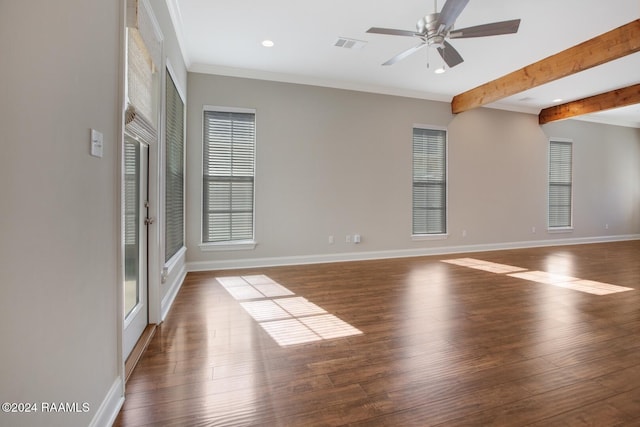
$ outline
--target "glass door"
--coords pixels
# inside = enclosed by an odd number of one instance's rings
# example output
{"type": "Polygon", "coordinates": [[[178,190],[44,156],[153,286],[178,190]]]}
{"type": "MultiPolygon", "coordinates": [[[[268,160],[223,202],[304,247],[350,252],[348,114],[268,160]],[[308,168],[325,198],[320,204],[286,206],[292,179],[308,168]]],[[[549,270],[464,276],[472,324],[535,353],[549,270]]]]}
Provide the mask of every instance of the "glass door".
{"type": "Polygon", "coordinates": [[[148,215],[148,145],[137,140],[125,134],[124,155],[124,260],[125,269],[124,290],[124,301],[125,309],[123,351],[126,360],[148,323],[147,292],[147,265],[148,261],[147,244],[147,227],[150,222],[148,215]]]}

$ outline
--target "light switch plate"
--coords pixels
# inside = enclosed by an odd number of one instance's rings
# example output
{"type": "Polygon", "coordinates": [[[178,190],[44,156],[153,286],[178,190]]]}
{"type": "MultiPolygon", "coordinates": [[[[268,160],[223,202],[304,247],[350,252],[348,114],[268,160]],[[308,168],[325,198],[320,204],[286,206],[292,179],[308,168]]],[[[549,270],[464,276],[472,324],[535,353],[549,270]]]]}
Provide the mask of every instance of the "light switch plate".
{"type": "Polygon", "coordinates": [[[90,153],[92,156],[102,158],[103,156],[103,135],[101,132],[91,129],[90,153]]]}

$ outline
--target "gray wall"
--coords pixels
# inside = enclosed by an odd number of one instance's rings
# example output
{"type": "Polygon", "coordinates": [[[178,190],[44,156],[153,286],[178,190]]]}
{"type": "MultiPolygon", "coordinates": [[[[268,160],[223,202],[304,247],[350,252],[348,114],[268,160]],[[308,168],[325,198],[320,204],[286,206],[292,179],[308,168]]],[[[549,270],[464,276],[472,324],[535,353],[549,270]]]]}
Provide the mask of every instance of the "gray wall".
{"type": "Polygon", "coordinates": [[[90,412],[66,414],[0,414],[0,426],[85,426],[89,424],[120,374],[118,331],[119,246],[117,156],[121,110],[119,103],[120,3],[112,1],[67,0],[63,1],[36,0],[27,2],[5,1],[0,2],[0,51],[3,57],[0,72],[0,134],[2,153],[0,157],[0,331],[0,394],[2,402],[88,402],[90,412]],[[89,156],[90,127],[104,133],[104,157],[100,159],[89,156]]]}
{"type": "Polygon", "coordinates": [[[323,259],[397,255],[465,247],[478,248],[484,245],[523,246],[557,240],[586,239],[640,234],[638,184],[640,177],[640,136],[637,129],[570,121],[539,127],[536,116],[482,108],[452,117],[447,103],[309,86],[191,73],[188,80],[187,166],[187,260],[193,269],[203,269],[250,260],[249,264],[278,263],[277,259],[317,261],[323,259]],[[202,113],[203,105],[257,108],[256,249],[248,251],[204,252],[199,248],[201,212],[202,113]],[[449,131],[449,237],[443,240],[411,241],[411,136],[413,124],[445,126],[449,131]],[[575,141],[575,230],[569,234],[550,234],[546,226],[548,136],[571,138],[575,141]],[[361,233],[362,244],[345,244],[345,234],[361,233]],[[335,235],[335,244],[328,244],[328,235],[335,235]]]}
{"type": "Polygon", "coordinates": [[[574,139],[574,221],[577,232],[583,233],[613,235],[636,233],[640,230],[640,129],[602,125],[573,120],[548,124],[544,126],[545,133],[551,136],[574,139]],[[605,229],[607,223],[609,228],[605,229]]]}

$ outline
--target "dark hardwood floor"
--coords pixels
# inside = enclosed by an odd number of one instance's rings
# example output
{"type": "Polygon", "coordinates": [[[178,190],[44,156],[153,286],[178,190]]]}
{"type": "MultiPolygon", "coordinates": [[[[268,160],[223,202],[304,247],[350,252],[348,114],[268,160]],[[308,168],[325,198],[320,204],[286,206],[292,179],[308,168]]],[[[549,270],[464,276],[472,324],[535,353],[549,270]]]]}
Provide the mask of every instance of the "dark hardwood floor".
{"type": "Polygon", "coordinates": [[[115,426],[224,426],[247,425],[274,426],[597,426],[640,425],[640,241],[623,242],[356,262],[222,271],[189,274],[165,322],[160,327],[126,385],[126,400],[115,426]],[[290,297],[302,297],[362,332],[358,335],[281,347],[215,278],[225,276],[266,275],[293,293],[290,297]],[[471,258],[631,288],[624,292],[598,295],[448,263],[442,259],[471,258]]]}

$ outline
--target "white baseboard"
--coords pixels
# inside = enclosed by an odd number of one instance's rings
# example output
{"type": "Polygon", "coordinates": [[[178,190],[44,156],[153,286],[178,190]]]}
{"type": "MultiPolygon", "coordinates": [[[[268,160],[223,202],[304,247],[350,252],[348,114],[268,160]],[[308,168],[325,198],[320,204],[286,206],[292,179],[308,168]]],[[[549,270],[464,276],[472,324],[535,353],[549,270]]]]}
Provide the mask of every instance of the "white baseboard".
{"type": "Polygon", "coordinates": [[[188,272],[244,268],[268,267],[277,266],[309,264],[358,261],[367,260],[397,258],[477,252],[513,249],[567,245],[598,243],[633,240],[640,240],[640,235],[602,236],[579,238],[573,238],[484,244],[396,250],[324,254],[300,256],[257,258],[210,261],[191,262],[187,263],[186,268],[188,272]]]}
{"type": "Polygon", "coordinates": [[[112,426],[124,402],[124,388],[123,379],[119,377],[115,380],[94,416],[88,427],[108,427],[112,426]]]}
{"type": "Polygon", "coordinates": [[[187,273],[186,267],[184,263],[180,267],[178,274],[176,274],[175,279],[171,284],[170,282],[169,288],[161,302],[160,313],[160,322],[164,321],[178,293],[183,283],[187,273]]]}

